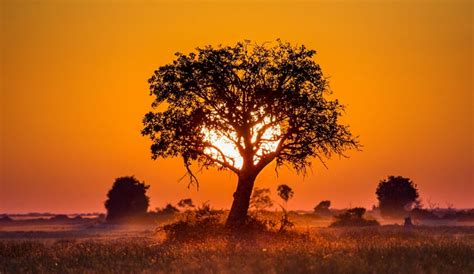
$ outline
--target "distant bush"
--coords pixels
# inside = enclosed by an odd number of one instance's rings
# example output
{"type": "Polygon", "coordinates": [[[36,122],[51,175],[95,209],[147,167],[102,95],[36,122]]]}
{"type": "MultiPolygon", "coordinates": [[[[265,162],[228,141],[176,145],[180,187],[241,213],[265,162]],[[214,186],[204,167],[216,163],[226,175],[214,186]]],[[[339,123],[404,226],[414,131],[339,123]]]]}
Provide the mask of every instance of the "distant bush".
{"type": "Polygon", "coordinates": [[[157,208],[156,211],[157,214],[171,215],[176,213],[180,212],[180,210],[171,204],[169,203],[163,208],[157,208]]]}
{"type": "Polygon", "coordinates": [[[108,198],[105,203],[105,206],[107,210],[107,222],[116,222],[135,217],[142,217],[146,215],[149,204],[149,199],[146,194],[149,187],[150,186],[140,182],[134,177],[121,177],[116,179],[111,189],[107,195],[108,198]]]}
{"type": "Polygon", "coordinates": [[[474,221],[474,209],[470,209],[468,210],[461,210],[456,212],[454,218],[459,221],[474,221]]]}
{"type": "Polygon", "coordinates": [[[70,218],[66,215],[62,214],[58,214],[60,215],[56,215],[49,220],[54,221],[69,221],[72,219],[70,218]]]}
{"type": "Polygon", "coordinates": [[[328,200],[322,200],[314,209],[314,213],[318,215],[324,216],[328,216],[332,214],[331,213],[329,208],[331,204],[332,203],[328,200]]]}
{"type": "Polygon", "coordinates": [[[380,224],[375,220],[368,220],[363,217],[367,209],[359,207],[355,207],[355,208],[350,209],[345,212],[335,216],[336,220],[336,221],[331,224],[330,227],[336,227],[357,226],[376,226],[380,224]]]}
{"type": "Polygon", "coordinates": [[[413,219],[420,220],[435,220],[439,219],[439,216],[438,216],[431,210],[420,208],[414,208],[411,212],[410,214],[413,219]]]}
{"type": "Polygon", "coordinates": [[[188,198],[184,199],[183,199],[178,202],[177,206],[186,210],[189,209],[193,208],[196,206],[193,203],[192,199],[188,198]]]}

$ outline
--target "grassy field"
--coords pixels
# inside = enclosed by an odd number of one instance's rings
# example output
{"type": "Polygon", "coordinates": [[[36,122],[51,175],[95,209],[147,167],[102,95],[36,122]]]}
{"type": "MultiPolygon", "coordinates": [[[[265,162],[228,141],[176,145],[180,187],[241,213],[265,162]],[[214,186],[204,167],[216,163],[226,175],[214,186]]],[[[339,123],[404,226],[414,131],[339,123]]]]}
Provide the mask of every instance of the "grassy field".
{"type": "Polygon", "coordinates": [[[242,237],[228,236],[213,236],[186,242],[167,241],[160,233],[155,233],[152,227],[104,228],[89,229],[85,232],[79,228],[71,229],[63,226],[63,230],[33,232],[26,229],[22,232],[7,230],[0,231],[0,273],[68,273],[72,272],[107,273],[143,272],[148,273],[399,273],[474,273],[474,227],[417,227],[408,229],[398,226],[386,226],[366,228],[321,228],[298,226],[295,232],[285,234],[271,233],[259,233],[242,237]]]}

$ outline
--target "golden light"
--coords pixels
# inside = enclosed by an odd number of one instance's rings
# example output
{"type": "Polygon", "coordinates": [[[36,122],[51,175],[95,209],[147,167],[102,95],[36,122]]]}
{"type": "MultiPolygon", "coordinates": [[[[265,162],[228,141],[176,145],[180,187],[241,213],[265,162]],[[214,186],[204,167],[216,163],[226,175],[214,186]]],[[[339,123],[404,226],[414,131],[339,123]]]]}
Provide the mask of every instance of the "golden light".
{"type": "MultiPolygon", "coordinates": [[[[214,147],[207,147],[204,149],[204,153],[219,161],[225,161],[237,168],[241,169],[243,165],[243,159],[239,152],[235,143],[237,139],[237,133],[232,132],[225,134],[216,130],[204,128],[201,131],[205,136],[203,141],[211,143],[214,147]]],[[[276,150],[281,139],[281,129],[278,124],[267,129],[263,133],[260,142],[256,145],[258,131],[262,129],[266,125],[268,125],[271,121],[270,117],[265,117],[263,122],[256,124],[251,130],[252,138],[251,140],[253,145],[258,147],[254,157],[254,164],[258,163],[262,156],[267,154],[276,150]]]]}

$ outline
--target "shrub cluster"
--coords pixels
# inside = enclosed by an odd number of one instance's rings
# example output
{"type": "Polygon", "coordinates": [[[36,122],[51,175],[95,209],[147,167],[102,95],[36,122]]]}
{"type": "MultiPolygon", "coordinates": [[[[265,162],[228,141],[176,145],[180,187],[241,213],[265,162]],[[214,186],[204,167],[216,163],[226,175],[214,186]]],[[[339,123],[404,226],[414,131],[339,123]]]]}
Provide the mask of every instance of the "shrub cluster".
{"type": "Polygon", "coordinates": [[[375,220],[369,220],[364,218],[363,215],[365,214],[366,210],[365,208],[358,207],[347,210],[346,212],[345,212],[336,216],[335,215],[336,221],[331,224],[330,227],[335,227],[356,226],[377,226],[380,224],[375,220]]]}

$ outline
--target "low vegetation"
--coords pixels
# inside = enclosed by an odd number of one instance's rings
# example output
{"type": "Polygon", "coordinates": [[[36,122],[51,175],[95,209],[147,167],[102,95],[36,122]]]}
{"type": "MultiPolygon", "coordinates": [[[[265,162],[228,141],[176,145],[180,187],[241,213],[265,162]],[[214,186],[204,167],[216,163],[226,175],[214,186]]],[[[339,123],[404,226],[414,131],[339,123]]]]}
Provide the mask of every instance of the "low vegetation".
{"type": "Polygon", "coordinates": [[[471,273],[474,268],[474,228],[434,228],[420,227],[408,230],[397,226],[379,227],[325,228],[307,230],[298,227],[298,233],[288,233],[272,235],[255,234],[251,237],[220,237],[208,234],[199,241],[160,241],[158,235],[152,235],[128,238],[101,239],[87,239],[83,240],[71,238],[55,240],[28,239],[30,240],[0,240],[0,273],[68,273],[72,272],[105,273],[143,272],[174,273],[348,273],[471,273]]]}
{"type": "Polygon", "coordinates": [[[336,221],[331,224],[331,227],[337,227],[358,226],[377,226],[379,225],[378,221],[374,220],[366,219],[364,217],[366,210],[365,208],[357,207],[347,210],[347,211],[336,216],[335,215],[336,221]]]}

